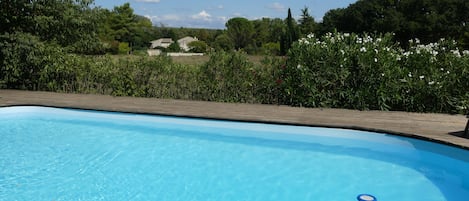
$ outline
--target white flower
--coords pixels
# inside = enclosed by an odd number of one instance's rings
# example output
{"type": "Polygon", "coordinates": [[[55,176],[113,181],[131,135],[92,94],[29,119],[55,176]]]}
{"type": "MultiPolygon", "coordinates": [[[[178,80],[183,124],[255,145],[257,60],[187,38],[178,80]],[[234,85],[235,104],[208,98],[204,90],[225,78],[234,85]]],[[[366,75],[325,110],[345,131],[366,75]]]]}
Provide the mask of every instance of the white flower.
{"type": "Polygon", "coordinates": [[[378,60],[377,58],[374,58],[374,61],[375,63],[379,61],[378,60]]]}
{"type": "Polygon", "coordinates": [[[426,77],[422,75],[418,77],[421,79],[424,79],[426,77]]]}
{"type": "Polygon", "coordinates": [[[360,52],[367,52],[367,51],[365,47],[361,47],[363,48],[360,48],[360,52]]]}
{"type": "Polygon", "coordinates": [[[361,38],[357,38],[356,43],[360,44],[363,43],[363,39],[361,38]]]}
{"type": "Polygon", "coordinates": [[[451,51],[456,57],[460,58],[461,56],[460,52],[458,51],[460,50],[451,50],[451,51]]]}
{"type": "Polygon", "coordinates": [[[408,74],[408,77],[412,77],[412,73],[410,71],[408,74]]]}
{"type": "Polygon", "coordinates": [[[307,40],[304,38],[300,39],[299,38],[299,43],[302,44],[304,44],[307,40]]]}
{"type": "Polygon", "coordinates": [[[383,73],[380,75],[383,77],[386,75],[383,73]]]}
{"type": "Polygon", "coordinates": [[[349,33],[345,33],[343,34],[345,37],[349,37],[351,35],[349,33]]]}
{"type": "Polygon", "coordinates": [[[433,81],[428,82],[429,85],[432,85],[436,83],[433,81]]]}
{"type": "Polygon", "coordinates": [[[380,52],[376,49],[374,49],[375,53],[378,54],[380,52]]]}
{"type": "Polygon", "coordinates": [[[344,55],[345,53],[345,51],[344,50],[340,50],[341,54],[344,55]]]}

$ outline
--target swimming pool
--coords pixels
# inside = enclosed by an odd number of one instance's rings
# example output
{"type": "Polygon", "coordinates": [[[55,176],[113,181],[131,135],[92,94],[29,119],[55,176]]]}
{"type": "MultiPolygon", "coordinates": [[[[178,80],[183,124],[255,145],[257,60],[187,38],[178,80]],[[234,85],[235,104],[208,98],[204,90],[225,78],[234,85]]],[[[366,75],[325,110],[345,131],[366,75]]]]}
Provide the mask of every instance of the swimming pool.
{"type": "Polygon", "coordinates": [[[357,194],[372,194],[380,201],[390,200],[409,201],[465,201],[469,196],[469,151],[434,143],[390,135],[351,130],[224,121],[90,111],[27,106],[0,108],[0,200],[245,200],[356,200],[357,194]]]}

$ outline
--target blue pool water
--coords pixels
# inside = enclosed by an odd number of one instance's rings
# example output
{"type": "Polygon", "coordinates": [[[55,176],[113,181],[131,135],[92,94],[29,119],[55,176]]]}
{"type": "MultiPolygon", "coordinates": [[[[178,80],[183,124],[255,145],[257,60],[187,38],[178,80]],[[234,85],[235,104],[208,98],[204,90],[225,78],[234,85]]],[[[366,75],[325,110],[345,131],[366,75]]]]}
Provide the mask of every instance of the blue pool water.
{"type": "Polygon", "coordinates": [[[350,130],[262,124],[128,114],[34,107],[0,107],[0,200],[166,200],[170,201],[185,200],[236,200],[273,200],[355,201],[358,194],[371,194],[381,201],[467,201],[469,197],[469,151],[434,143],[390,135],[350,130]]]}

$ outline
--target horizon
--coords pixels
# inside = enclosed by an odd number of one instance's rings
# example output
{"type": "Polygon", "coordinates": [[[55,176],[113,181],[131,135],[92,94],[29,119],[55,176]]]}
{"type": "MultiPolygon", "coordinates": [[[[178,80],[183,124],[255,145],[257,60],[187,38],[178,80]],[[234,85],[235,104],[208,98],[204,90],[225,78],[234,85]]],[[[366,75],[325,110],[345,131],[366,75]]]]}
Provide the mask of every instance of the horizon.
{"type": "Polygon", "coordinates": [[[192,1],[189,3],[185,4],[186,1],[178,0],[117,0],[113,1],[105,0],[96,0],[93,5],[111,10],[116,6],[120,6],[128,2],[136,15],[140,15],[150,19],[153,25],[159,26],[160,25],[177,28],[181,27],[186,28],[217,29],[225,29],[225,23],[230,19],[236,17],[243,17],[252,20],[267,18],[279,18],[283,19],[287,17],[287,10],[290,8],[295,19],[299,18],[301,14],[301,9],[308,7],[309,14],[314,17],[316,22],[320,22],[327,11],[338,8],[345,8],[358,0],[337,0],[323,1],[319,0],[307,1],[290,1],[286,0],[264,1],[253,1],[241,0],[234,2],[226,0],[210,1],[200,1],[196,3],[192,1]]]}

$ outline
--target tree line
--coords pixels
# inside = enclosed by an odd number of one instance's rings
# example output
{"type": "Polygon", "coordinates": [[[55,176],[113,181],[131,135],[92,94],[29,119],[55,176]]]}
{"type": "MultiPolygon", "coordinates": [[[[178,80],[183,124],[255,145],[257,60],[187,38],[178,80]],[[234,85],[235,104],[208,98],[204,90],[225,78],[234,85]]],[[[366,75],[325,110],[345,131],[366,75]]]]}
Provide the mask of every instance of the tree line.
{"type": "Polygon", "coordinates": [[[293,42],[312,33],[319,37],[327,32],[370,33],[387,33],[391,32],[395,34],[395,40],[405,47],[410,39],[418,38],[423,43],[435,42],[441,38],[455,39],[463,49],[469,49],[469,0],[359,0],[345,8],[334,9],[327,12],[321,22],[317,22],[310,14],[307,6],[302,9],[299,19],[294,19],[290,8],[285,19],[277,18],[265,18],[253,20],[237,17],[227,20],[225,29],[215,30],[210,29],[178,28],[166,27],[162,25],[153,25],[150,19],[135,14],[129,3],[109,9],[93,6],[93,0],[0,0],[0,43],[4,45],[25,37],[31,37],[42,43],[63,47],[67,52],[83,54],[128,53],[137,50],[144,50],[148,48],[150,41],[164,37],[176,40],[185,36],[195,36],[201,41],[196,46],[198,51],[219,50],[243,50],[250,54],[266,54],[285,55],[293,42]]]}
{"type": "Polygon", "coordinates": [[[334,9],[327,12],[324,17],[318,32],[319,34],[336,30],[342,32],[348,32],[361,33],[365,32],[372,33],[383,33],[390,32],[395,33],[395,39],[403,45],[407,45],[409,40],[417,38],[423,43],[428,43],[435,42],[442,38],[453,39],[460,43],[463,48],[468,49],[469,47],[469,6],[469,1],[465,0],[360,0],[346,8],[334,9]]]}
{"type": "Polygon", "coordinates": [[[275,48],[279,54],[284,55],[293,42],[310,34],[321,36],[331,32],[355,33],[360,34],[368,33],[377,34],[393,33],[395,41],[405,48],[409,45],[410,40],[417,39],[425,44],[436,42],[442,38],[456,40],[462,49],[469,49],[469,5],[469,1],[465,0],[359,0],[355,3],[351,4],[346,8],[339,8],[328,11],[321,22],[317,22],[309,13],[308,6],[301,10],[300,19],[293,20],[290,8],[286,19],[272,19],[266,18],[245,22],[243,31],[239,31],[232,25],[234,21],[241,21],[241,19],[235,18],[229,20],[226,25],[226,32],[231,36],[233,32],[246,35],[245,38],[252,38],[251,42],[236,42],[235,48],[245,48],[249,52],[258,48],[269,49],[275,48]]]}

